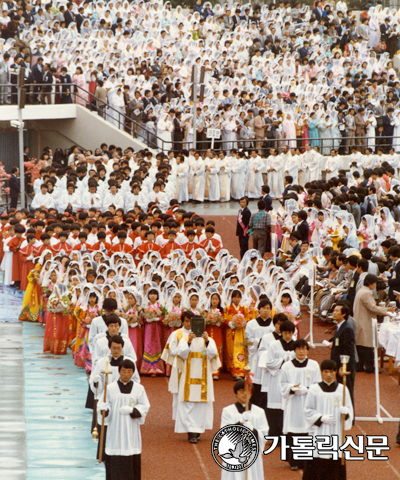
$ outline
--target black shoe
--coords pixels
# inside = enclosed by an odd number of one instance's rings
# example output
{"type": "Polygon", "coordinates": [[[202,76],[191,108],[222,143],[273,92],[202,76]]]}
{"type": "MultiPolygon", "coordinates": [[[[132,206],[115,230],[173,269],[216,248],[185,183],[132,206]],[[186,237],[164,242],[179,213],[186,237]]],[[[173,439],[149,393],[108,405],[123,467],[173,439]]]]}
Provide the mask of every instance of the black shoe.
{"type": "Polygon", "coordinates": [[[365,373],[365,370],[361,368],[359,368],[355,371],[358,373],[365,373]]]}
{"type": "Polygon", "coordinates": [[[198,441],[197,437],[193,437],[189,439],[189,442],[193,444],[197,444],[198,441]]]}

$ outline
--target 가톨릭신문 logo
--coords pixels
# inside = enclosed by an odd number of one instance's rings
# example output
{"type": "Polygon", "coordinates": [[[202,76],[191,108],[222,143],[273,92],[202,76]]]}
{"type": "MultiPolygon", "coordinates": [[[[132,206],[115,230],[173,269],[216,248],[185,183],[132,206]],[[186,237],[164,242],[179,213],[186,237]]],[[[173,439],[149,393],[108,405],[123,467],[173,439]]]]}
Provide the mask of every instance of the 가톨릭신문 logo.
{"type": "Polygon", "coordinates": [[[212,455],[216,463],[222,468],[227,471],[236,472],[244,471],[253,465],[257,458],[259,453],[259,446],[257,436],[248,428],[242,425],[227,425],[221,428],[215,435],[212,441],[212,455]]]}

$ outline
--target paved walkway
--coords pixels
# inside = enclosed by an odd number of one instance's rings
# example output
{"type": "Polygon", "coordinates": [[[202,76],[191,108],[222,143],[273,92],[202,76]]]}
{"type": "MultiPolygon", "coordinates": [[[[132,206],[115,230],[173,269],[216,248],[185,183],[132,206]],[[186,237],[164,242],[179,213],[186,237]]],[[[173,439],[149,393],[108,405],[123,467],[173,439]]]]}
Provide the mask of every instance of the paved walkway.
{"type": "Polygon", "coordinates": [[[43,336],[43,328],[40,324],[23,323],[24,345],[25,391],[25,411],[28,452],[27,480],[69,480],[80,478],[87,480],[104,480],[104,467],[95,461],[97,444],[91,440],[90,432],[91,422],[91,411],[84,408],[87,391],[87,383],[85,371],[75,366],[70,355],[62,356],[42,354],[43,336]]]}
{"type": "Polygon", "coordinates": [[[22,303],[22,294],[1,285],[0,290],[0,460],[0,478],[10,480],[69,480],[80,478],[87,480],[104,480],[104,467],[95,460],[97,444],[91,440],[90,430],[91,422],[91,411],[84,409],[87,390],[87,383],[85,371],[75,366],[70,355],[58,356],[43,354],[43,325],[35,323],[19,323],[18,318],[22,303]]]}
{"type": "Polygon", "coordinates": [[[24,413],[24,378],[22,325],[17,323],[9,323],[1,322],[0,327],[0,448],[0,478],[10,480],[24,480],[26,476],[26,433],[24,413]]]}

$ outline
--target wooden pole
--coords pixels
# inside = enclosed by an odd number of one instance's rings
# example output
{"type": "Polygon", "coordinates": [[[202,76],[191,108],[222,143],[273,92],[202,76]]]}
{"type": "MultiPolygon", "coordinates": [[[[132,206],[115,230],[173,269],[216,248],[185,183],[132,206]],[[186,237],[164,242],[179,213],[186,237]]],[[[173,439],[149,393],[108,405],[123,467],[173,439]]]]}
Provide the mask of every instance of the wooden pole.
{"type": "MultiPolygon", "coordinates": [[[[99,459],[99,463],[102,463],[103,450],[104,440],[104,433],[105,415],[105,411],[103,411],[102,414],[102,421],[100,439],[99,459]]],[[[109,359],[110,358],[106,357],[106,362],[105,371],[102,372],[105,376],[104,392],[103,399],[104,403],[106,402],[107,388],[108,380],[108,376],[111,372],[112,373],[109,369],[109,359]]]]}

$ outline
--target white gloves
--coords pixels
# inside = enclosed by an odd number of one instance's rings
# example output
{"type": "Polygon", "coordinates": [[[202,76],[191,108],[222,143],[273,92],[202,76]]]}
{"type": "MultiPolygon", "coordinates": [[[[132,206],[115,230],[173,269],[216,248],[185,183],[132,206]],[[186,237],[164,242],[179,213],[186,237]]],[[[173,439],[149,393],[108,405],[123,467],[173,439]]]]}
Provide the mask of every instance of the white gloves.
{"type": "Polygon", "coordinates": [[[296,395],[305,395],[309,392],[308,391],[307,387],[303,386],[298,386],[300,387],[294,387],[293,389],[296,395]]]}
{"type": "Polygon", "coordinates": [[[109,410],[109,406],[107,405],[108,404],[102,401],[98,401],[98,404],[97,405],[99,410],[102,411],[107,411],[109,410]]]}
{"type": "Polygon", "coordinates": [[[231,320],[228,324],[228,326],[232,329],[234,329],[235,328],[233,323],[231,320]]]}
{"type": "Polygon", "coordinates": [[[333,415],[325,415],[321,417],[321,422],[331,426],[334,426],[336,422],[336,421],[333,415]]]}
{"type": "Polygon", "coordinates": [[[251,422],[250,421],[246,421],[243,423],[243,427],[244,426],[250,429],[251,430],[253,430],[253,426],[251,422]]]}
{"type": "Polygon", "coordinates": [[[242,417],[244,422],[250,421],[251,416],[251,412],[250,411],[246,411],[242,413],[242,417]]]}
{"type": "Polygon", "coordinates": [[[283,358],[284,361],[286,362],[291,360],[292,358],[291,352],[287,352],[283,358]]]}
{"type": "Polygon", "coordinates": [[[349,407],[345,406],[340,406],[340,413],[346,415],[347,415],[351,412],[350,411],[349,407]]]}
{"type": "Polygon", "coordinates": [[[124,406],[120,407],[119,411],[120,415],[129,415],[133,412],[133,408],[128,405],[129,406],[124,406]]]}

